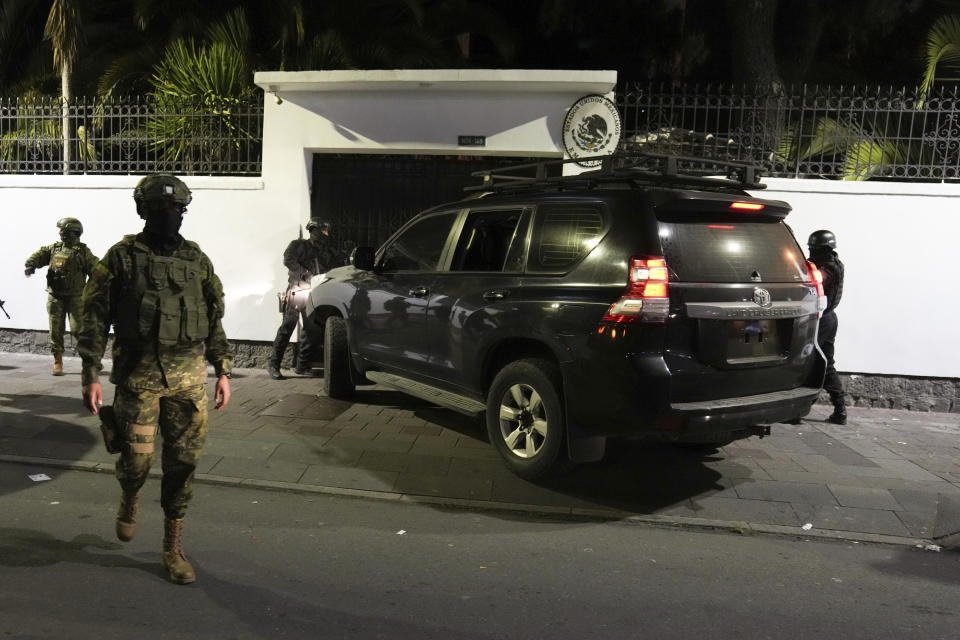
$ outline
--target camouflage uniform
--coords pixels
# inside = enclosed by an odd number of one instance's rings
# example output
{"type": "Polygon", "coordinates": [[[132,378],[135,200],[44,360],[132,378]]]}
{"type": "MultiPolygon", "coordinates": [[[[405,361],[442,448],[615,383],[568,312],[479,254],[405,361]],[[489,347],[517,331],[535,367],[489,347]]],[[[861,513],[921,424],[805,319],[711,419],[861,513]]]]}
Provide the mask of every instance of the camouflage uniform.
{"type": "Polygon", "coordinates": [[[208,431],[205,356],[219,376],[230,374],[232,354],[220,322],[224,311],[222,286],[210,261],[197,244],[183,239],[169,255],[161,255],[149,247],[142,234],[126,236],[110,249],[94,270],[83,294],[83,331],[77,347],[83,360],[82,384],[97,383],[109,329],[113,324],[116,334],[110,380],[116,385],[114,411],[128,444],[122,451],[116,465],[116,474],[125,494],[136,494],[145,482],[153,460],[154,441],[158,426],[163,439],[161,504],[167,519],[182,518],[192,495],[191,482],[208,431]]]}
{"type": "Polygon", "coordinates": [[[66,320],[69,316],[70,330],[76,337],[80,332],[81,310],[81,297],[86,279],[91,275],[98,259],[84,243],[78,242],[70,246],[61,241],[41,248],[30,256],[25,263],[25,267],[30,270],[48,266],[47,279],[49,328],[51,353],[55,355],[64,353],[64,334],[66,320]]]}
{"type": "Polygon", "coordinates": [[[343,255],[337,250],[328,235],[312,230],[320,224],[313,220],[307,224],[312,236],[308,239],[298,239],[290,242],[283,254],[283,261],[288,270],[288,286],[286,294],[286,305],[282,321],[274,339],[270,365],[278,370],[282,362],[286,349],[299,320],[303,321],[304,329],[300,335],[297,367],[298,371],[306,371],[312,359],[318,359],[317,348],[311,341],[309,332],[306,328],[306,308],[295,299],[294,293],[299,290],[309,289],[312,276],[342,265],[344,261],[343,255]]]}

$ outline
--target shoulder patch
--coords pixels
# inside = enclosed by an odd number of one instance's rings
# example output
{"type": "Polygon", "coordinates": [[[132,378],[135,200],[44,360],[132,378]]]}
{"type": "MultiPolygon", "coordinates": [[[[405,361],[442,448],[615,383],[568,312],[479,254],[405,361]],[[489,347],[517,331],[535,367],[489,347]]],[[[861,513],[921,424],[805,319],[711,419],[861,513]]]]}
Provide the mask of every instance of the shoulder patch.
{"type": "Polygon", "coordinates": [[[90,280],[93,281],[100,282],[106,278],[109,274],[109,270],[102,262],[98,262],[94,268],[90,276],[90,280]]]}

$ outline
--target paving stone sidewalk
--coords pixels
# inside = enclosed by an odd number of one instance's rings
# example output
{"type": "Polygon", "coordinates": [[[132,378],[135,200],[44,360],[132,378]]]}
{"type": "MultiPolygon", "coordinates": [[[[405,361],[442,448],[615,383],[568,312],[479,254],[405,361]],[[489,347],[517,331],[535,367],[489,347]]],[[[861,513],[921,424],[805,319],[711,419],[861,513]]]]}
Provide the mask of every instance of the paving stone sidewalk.
{"type": "MultiPolygon", "coordinates": [[[[923,545],[960,530],[960,414],[928,413],[875,409],[851,409],[848,426],[826,424],[827,406],[816,406],[803,425],[774,424],[771,437],[743,440],[713,452],[695,452],[672,446],[610,440],[604,462],[583,466],[561,479],[540,483],[525,482],[508,472],[488,442],[480,422],[381,387],[361,387],[353,403],[323,397],[320,379],[299,377],[274,382],[261,370],[240,369],[232,380],[233,398],[225,412],[211,412],[211,429],[197,476],[200,481],[465,506],[765,532],[923,545]]],[[[50,376],[51,358],[27,354],[0,353],[0,461],[23,463],[25,474],[41,468],[76,468],[111,472],[114,458],[103,450],[97,422],[80,405],[79,358],[65,358],[65,377],[50,376]]],[[[104,384],[106,404],[112,401],[113,385],[104,384]]]]}

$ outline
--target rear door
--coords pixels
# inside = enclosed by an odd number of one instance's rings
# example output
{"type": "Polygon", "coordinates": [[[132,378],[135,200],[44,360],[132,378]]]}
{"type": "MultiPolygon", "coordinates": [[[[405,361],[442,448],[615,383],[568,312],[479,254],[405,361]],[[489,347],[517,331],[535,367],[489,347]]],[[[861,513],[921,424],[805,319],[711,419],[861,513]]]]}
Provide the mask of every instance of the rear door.
{"type": "Polygon", "coordinates": [[[530,209],[519,206],[472,208],[465,216],[456,241],[452,243],[448,268],[437,275],[431,292],[426,321],[426,336],[429,358],[426,368],[430,376],[467,389],[471,388],[478,376],[484,344],[489,343],[499,333],[516,325],[518,321],[521,285],[530,209]]]}
{"type": "Polygon", "coordinates": [[[663,254],[669,269],[671,318],[668,322],[664,358],[671,371],[671,401],[688,402],[758,394],[804,386],[815,363],[815,340],[818,317],[816,289],[810,278],[803,253],[780,215],[732,211],[711,201],[699,211],[687,201],[682,212],[671,212],[669,208],[658,209],[657,220],[663,254]]]}

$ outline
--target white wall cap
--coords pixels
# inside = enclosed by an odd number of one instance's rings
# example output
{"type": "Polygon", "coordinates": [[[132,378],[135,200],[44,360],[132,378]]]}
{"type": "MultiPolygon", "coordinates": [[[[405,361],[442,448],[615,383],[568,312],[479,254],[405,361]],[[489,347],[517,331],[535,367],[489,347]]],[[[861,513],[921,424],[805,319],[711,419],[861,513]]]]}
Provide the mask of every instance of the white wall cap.
{"type": "MultiPolygon", "coordinates": [[[[133,189],[144,175],[74,174],[69,175],[49,174],[0,174],[0,189],[8,188],[29,189],[133,189]]],[[[261,190],[265,187],[261,176],[192,176],[178,175],[188,186],[192,190],[261,190]]]]}
{"type": "Polygon", "coordinates": [[[855,195],[867,195],[913,197],[919,196],[934,197],[960,197],[960,184],[935,182],[893,182],[871,181],[853,181],[818,179],[775,178],[763,176],[760,181],[768,186],[766,190],[754,192],[757,197],[764,197],[763,193],[768,192],[855,195]]]}
{"type": "Polygon", "coordinates": [[[264,91],[285,93],[310,91],[492,91],[531,92],[563,92],[607,94],[615,88],[618,72],[610,70],[594,70],[434,69],[425,70],[397,69],[393,70],[347,70],[287,72],[273,71],[256,73],[254,80],[264,91]]]}

